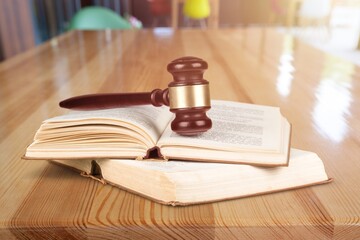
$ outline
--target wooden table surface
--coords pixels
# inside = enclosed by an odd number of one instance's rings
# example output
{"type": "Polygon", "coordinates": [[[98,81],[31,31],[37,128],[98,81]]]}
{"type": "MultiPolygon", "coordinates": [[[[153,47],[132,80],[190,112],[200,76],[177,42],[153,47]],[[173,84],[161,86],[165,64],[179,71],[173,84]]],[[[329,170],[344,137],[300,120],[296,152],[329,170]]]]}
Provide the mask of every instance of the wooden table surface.
{"type": "Polygon", "coordinates": [[[360,239],[360,85],[359,67],[349,62],[312,48],[288,35],[284,35],[272,29],[246,28],[221,30],[158,30],[90,32],[71,32],[0,64],[0,164],[0,239],[55,239],[59,238],[72,239],[96,238],[107,239],[174,239],[234,239],[238,238],[261,239],[360,239]],[[335,178],[333,183],[290,191],[222,202],[181,207],[164,206],[125,191],[85,178],[66,168],[50,164],[46,161],[26,161],[21,159],[27,145],[31,143],[34,134],[42,120],[67,112],[57,106],[59,101],[75,95],[99,92],[124,92],[149,91],[155,88],[165,88],[172,77],[165,69],[169,61],[185,55],[197,56],[207,60],[209,67],[204,76],[210,81],[212,98],[278,106],[293,126],[292,147],[316,152],[323,160],[329,176],[335,178]]]}

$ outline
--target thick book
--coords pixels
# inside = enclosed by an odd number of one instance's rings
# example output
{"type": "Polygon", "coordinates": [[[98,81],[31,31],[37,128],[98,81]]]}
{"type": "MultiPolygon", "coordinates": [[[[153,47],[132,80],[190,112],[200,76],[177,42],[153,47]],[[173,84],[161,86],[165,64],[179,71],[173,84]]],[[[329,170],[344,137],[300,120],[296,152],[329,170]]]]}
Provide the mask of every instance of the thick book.
{"type": "Polygon", "coordinates": [[[160,157],[164,159],[171,159],[226,163],[237,163],[272,166],[288,165],[291,130],[291,124],[282,116],[279,108],[275,107],[225,101],[212,101],[212,107],[207,114],[213,120],[213,127],[205,133],[195,136],[181,136],[173,132],[170,127],[173,116],[167,107],[141,106],[91,111],[73,111],[68,114],[49,119],[44,121],[35,135],[33,143],[27,148],[24,159],[74,159],[139,159],[160,157]]]}
{"type": "Polygon", "coordinates": [[[331,181],[326,174],[322,160],[314,153],[295,149],[291,149],[289,164],[288,166],[271,167],[264,167],[241,164],[205,163],[186,161],[159,161],[137,160],[75,160],[71,161],[67,160],[51,161],[51,162],[67,166],[80,171],[82,176],[89,177],[100,181],[105,184],[107,183],[161,203],[168,205],[185,205],[219,201],[268,193],[292,189],[330,182],[331,181]]]}

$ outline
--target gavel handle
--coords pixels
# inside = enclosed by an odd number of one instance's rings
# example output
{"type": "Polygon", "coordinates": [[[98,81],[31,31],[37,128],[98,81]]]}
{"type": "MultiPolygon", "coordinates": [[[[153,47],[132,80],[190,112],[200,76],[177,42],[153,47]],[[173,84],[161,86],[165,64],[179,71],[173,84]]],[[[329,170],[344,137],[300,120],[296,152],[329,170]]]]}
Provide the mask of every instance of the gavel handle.
{"type": "Polygon", "coordinates": [[[78,110],[92,110],[114,108],[131,106],[140,105],[146,105],[151,104],[155,106],[169,105],[168,89],[163,90],[159,89],[156,89],[151,92],[131,93],[117,93],[99,94],[95,94],[83,95],[74,97],[64,100],[59,103],[60,107],[69,109],[78,110]]]}

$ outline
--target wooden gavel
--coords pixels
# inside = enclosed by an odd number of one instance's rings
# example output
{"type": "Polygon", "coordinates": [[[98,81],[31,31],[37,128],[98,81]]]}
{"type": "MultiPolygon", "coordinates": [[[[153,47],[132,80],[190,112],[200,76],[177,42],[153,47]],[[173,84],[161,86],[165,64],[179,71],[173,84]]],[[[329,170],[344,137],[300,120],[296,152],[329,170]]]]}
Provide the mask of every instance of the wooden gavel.
{"type": "Polygon", "coordinates": [[[126,93],[92,94],[73,97],[60,102],[60,107],[78,110],[89,110],[124,107],[129,106],[151,104],[158,107],[164,105],[169,106],[171,112],[175,113],[175,119],[171,122],[171,127],[173,131],[181,135],[196,135],[204,132],[208,130],[212,127],[212,120],[205,114],[211,107],[210,101],[209,82],[203,79],[203,73],[208,67],[207,63],[202,59],[194,57],[182,57],[173,61],[167,65],[167,69],[173,76],[173,81],[169,83],[168,88],[164,90],[156,89],[151,92],[135,93],[126,93]]]}

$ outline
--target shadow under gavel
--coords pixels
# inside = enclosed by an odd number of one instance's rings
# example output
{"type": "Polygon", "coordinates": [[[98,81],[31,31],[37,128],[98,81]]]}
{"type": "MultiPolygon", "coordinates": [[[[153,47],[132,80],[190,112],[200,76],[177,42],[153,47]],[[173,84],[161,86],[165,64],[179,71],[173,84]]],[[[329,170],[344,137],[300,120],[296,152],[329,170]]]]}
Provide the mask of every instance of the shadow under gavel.
{"type": "Polygon", "coordinates": [[[151,104],[158,107],[164,105],[169,106],[171,112],[175,113],[175,119],[171,122],[171,127],[173,131],[179,134],[188,136],[200,134],[208,130],[212,127],[212,120],[205,114],[211,107],[210,101],[209,82],[203,79],[203,73],[208,67],[207,63],[202,59],[194,57],[182,57],[173,61],[167,65],[167,69],[173,76],[173,81],[169,83],[168,88],[164,90],[156,89],[150,92],[134,93],[119,93],[97,94],[92,94],[73,97],[60,102],[60,107],[77,110],[91,110],[113,108],[151,104]]]}

